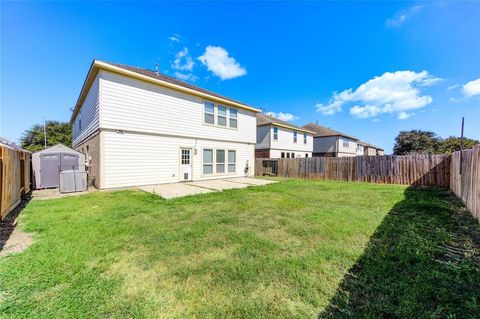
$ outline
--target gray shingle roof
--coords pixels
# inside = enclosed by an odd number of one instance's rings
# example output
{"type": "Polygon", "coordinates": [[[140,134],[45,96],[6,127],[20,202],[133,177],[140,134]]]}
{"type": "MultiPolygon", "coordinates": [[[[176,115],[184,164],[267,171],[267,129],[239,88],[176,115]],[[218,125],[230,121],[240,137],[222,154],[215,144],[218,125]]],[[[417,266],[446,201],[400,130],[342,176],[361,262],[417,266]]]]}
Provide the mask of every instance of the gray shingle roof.
{"type": "Polygon", "coordinates": [[[273,125],[277,124],[277,125],[289,127],[293,129],[296,129],[302,131],[311,131],[307,129],[296,125],[286,121],[281,120],[277,118],[262,113],[258,113],[256,114],[257,118],[257,126],[270,125],[274,124],[273,125]]]}
{"type": "Polygon", "coordinates": [[[373,148],[380,150],[382,150],[383,152],[384,149],[374,145],[364,142],[359,140],[357,143],[362,145],[365,146],[373,148]]]}
{"type": "Polygon", "coordinates": [[[317,133],[313,136],[317,137],[336,136],[340,136],[348,138],[354,140],[358,140],[356,137],[342,133],[327,127],[312,123],[310,123],[303,126],[304,128],[314,132],[317,133]]]}
{"type": "Polygon", "coordinates": [[[203,93],[219,98],[223,99],[250,107],[252,107],[242,102],[229,98],[208,90],[199,87],[183,81],[177,79],[154,71],[142,68],[131,66],[115,63],[104,61],[99,61],[101,62],[130,71],[156,79],[180,86],[203,93]]]}

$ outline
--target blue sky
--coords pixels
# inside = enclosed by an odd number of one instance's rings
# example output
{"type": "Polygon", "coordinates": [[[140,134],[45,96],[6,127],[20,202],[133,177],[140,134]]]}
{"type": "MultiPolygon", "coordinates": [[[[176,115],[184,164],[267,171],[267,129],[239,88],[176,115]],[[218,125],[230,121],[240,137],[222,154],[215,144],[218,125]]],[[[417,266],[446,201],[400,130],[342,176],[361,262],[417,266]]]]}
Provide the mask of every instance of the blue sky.
{"type": "Polygon", "coordinates": [[[70,109],[75,103],[92,59],[98,59],[153,69],[158,62],[160,72],[186,79],[197,85],[266,110],[300,125],[315,121],[381,146],[391,153],[395,136],[401,130],[418,129],[431,130],[442,136],[459,135],[461,116],[466,117],[466,136],[480,139],[480,2],[338,2],[178,3],[146,2],[141,3],[117,2],[1,2],[1,101],[0,135],[17,142],[23,131],[44,118],[65,121],[70,119],[70,109]]]}

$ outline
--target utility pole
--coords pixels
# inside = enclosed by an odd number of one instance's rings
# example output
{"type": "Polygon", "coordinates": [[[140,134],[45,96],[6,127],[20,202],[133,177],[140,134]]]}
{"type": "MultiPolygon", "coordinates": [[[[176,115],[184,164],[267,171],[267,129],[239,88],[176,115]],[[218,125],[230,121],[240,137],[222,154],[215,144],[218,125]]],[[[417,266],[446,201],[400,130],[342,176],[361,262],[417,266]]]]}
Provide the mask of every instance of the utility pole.
{"type": "Polygon", "coordinates": [[[43,117],[44,121],[44,125],[43,129],[44,133],[44,149],[48,148],[47,147],[46,129],[46,119],[47,118],[43,117]]]}
{"type": "Polygon", "coordinates": [[[460,176],[462,172],[462,162],[464,143],[464,117],[462,117],[461,128],[461,135],[460,152],[460,156],[459,171],[460,176]]]}

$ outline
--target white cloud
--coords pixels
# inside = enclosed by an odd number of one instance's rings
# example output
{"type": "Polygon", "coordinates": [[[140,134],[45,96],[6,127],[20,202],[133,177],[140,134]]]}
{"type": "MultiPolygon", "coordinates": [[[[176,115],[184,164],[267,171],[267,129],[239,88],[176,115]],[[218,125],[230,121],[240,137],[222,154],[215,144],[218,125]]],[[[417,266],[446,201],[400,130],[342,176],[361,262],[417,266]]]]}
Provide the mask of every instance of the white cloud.
{"type": "Polygon", "coordinates": [[[446,89],[448,90],[451,90],[456,88],[460,86],[459,84],[455,84],[450,86],[446,89]]]}
{"type": "Polygon", "coordinates": [[[465,96],[469,97],[477,95],[480,95],[480,77],[479,79],[473,80],[467,83],[462,87],[462,91],[465,96]]]}
{"type": "Polygon", "coordinates": [[[181,80],[187,81],[191,81],[193,82],[197,80],[199,78],[192,73],[183,73],[176,71],[175,70],[174,75],[175,77],[181,80]]]}
{"type": "Polygon", "coordinates": [[[416,113],[414,113],[400,112],[398,115],[398,119],[403,120],[404,120],[410,117],[416,113]]]}
{"type": "Polygon", "coordinates": [[[167,38],[171,41],[174,42],[180,42],[181,36],[177,34],[175,34],[167,38]]]}
{"type": "MultiPolygon", "coordinates": [[[[318,112],[325,114],[334,114],[341,111],[344,104],[355,103],[350,109],[350,114],[356,117],[361,118],[375,117],[383,113],[389,113],[398,114],[424,107],[432,102],[432,97],[427,95],[420,95],[420,89],[430,86],[438,82],[440,79],[429,75],[427,71],[418,72],[410,71],[399,71],[395,72],[387,72],[380,76],[375,77],[364,83],[354,90],[350,88],[339,93],[334,93],[328,104],[317,103],[316,107],[318,112]]],[[[401,116],[405,118],[405,114],[401,116]]]]}
{"type": "Polygon", "coordinates": [[[266,112],[267,115],[277,118],[284,121],[291,121],[297,119],[298,119],[298,117],[290,113],[278,112],[280,113],[272,112],[266,112]]]}
{"type": "Polygon", "coordinates": [[[247,74],[246,69],[240,66],[240,65],[233,57],[229,56],[229,54],[225,49],[221,47],[211,46],[207,46],[204,53],[197,59],[208,68],[207,69],[217,76],[222,80],[235,78],[247,74]]]}
{"type": "Polygon", "coordinates": [[[405,22],[418,13],[423,9],[423,5],[415,5],[407,9],[398,12],[391,18],[386,20],[386,23],[385,23],[387,27],[398,27],[402,26],[405,22]]]}
{"type": "Polygon", "coordinates": [[[356,105],[357,106],[353,106],[350,110],[350,114],[351,114],[359,118],[364,118],[373,117],[378,115],[382,112],[381,108],[377,106],[371,105],[360,106],[356,105]]]}
{"type": "Polygon", "coordinates": [[[192,58],[189,54],[189,50],[185,47],[184,49],[178,52],[175,56],[175,58],[171,65],[172,68],[176,70],[183,71],[189,71],[193,70],[194,62],[192,58]]]}

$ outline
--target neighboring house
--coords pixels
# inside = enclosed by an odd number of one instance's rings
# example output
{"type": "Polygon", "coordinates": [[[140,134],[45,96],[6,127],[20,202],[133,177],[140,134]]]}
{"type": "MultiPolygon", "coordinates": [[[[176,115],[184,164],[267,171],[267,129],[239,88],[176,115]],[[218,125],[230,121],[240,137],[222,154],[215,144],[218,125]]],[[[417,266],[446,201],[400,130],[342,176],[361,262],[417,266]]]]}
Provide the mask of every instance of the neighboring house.
{"type": "Polygon", "coordinates": [[[287,158],[308,157],[312,157],[313,143],[313,132],[285,121],[280,120],[274,117],[265,114],[257,113],[257,140],[255,154],[255,158],[287,158]]]}
{"type": "Polygon", "coordinates": [[[354,137],[314,123],[310,123],[303,126],[306,129],[314,132],[313,156],[322,157],[342,157],[364,155],[360,153],[361,149],[359,149],[357,143],[358,139],[354,137]]]}
{"type": "Polygon", "coordinates": [[[368,156],[375,156],[384,155],[384,150],[374,145],[373,145],[360,141],[357,142],[361,145],[362,145],[364,150],[363,155],[368,156]]]}
{"type": "Polygon", "coordinates": [[[73,147],[86,155],[90,178],[95,186],[102,189],[165,183],[169,183],[241,176],[254,174],[254,166],[256,119],[257,109],[231,99],[150,70],[94,60],[91,66],[83,86],[70,121],[73,132],[73,147]]]}

